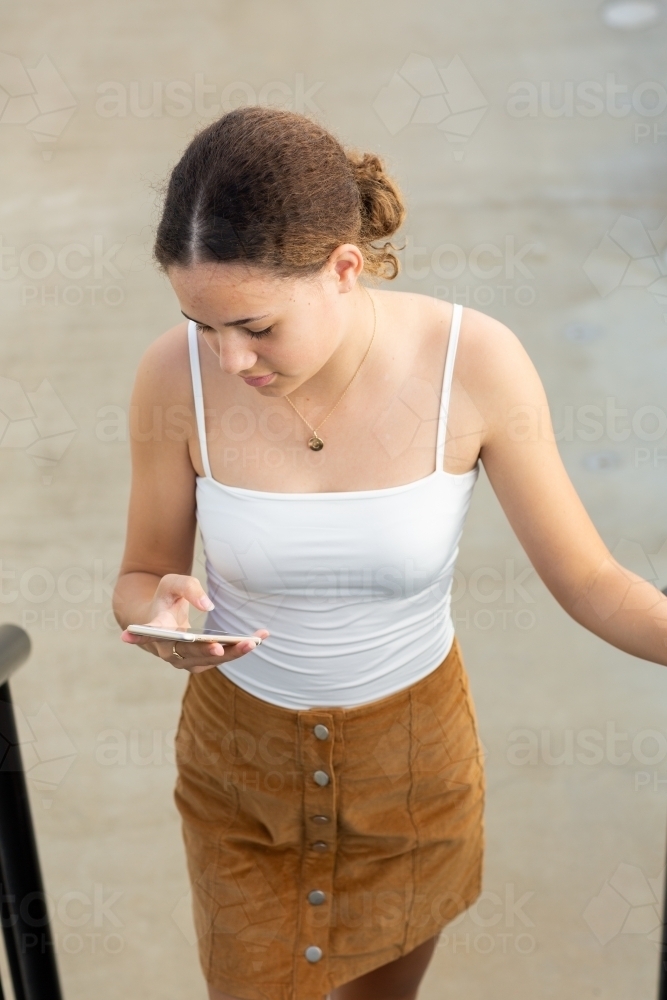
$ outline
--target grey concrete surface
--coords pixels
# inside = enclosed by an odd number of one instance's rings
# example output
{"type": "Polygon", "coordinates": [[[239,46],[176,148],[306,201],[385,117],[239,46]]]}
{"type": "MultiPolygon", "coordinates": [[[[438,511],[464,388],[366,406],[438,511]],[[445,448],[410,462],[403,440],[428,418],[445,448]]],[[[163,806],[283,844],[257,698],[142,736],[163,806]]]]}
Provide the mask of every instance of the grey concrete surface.
{"type": "MultiPolygon", "coordinates": [[[[175,297],[149,262],[158,186],[197,127],[239,101],[283,101],[314,115],[348,144],[384,155],[409,203],[403,273],[394,286],[464,302],[498,317],[518,334],[543,378],[568,473],[606,543],[624,565],[667,587],[667,322],[665,154],[667,139],[666,21],[630,31],[605,25],[599,2],[527,0],[314,2],[62,3],[3,6],[0,116],[3,254],[0,287],[4,333],[1,350],[2,582],[0,620],[24,624],[34,640],[34,655],[13,682],[45,877],[51,902],[66,998],[204,999],[205,989],[196,958],[178,817],[173,802],[173,739],[185,677],[119,642],[109,597],[122,551],[129,483],[127,409],[135,367],[146,346],[179,317],[175,297]]],[[[460,553],[454,609],[485,745],[488,787],[485,899],[445,931],[423,985],[422,1000],[502,998],[649,998],[656,994],[667,788],[667,671],[608,646],[569,618],[536,576],[481,472],[460,553]]]]}

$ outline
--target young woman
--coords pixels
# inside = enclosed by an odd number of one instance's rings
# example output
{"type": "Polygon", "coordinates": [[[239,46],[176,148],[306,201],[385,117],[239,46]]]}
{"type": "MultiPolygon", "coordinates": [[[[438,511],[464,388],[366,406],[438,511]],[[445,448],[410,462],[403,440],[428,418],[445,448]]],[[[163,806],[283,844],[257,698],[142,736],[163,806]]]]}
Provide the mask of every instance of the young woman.
{"type": "Polygon", "coordinates": [[[281,110],[253,107],[234,110],[196,136],[172,172],[154,251],[176,294],[185,320],[159,337],[141,359],[132,401],[139,425],[158,429],[132,437],[133,477],[126,548],[113,602],[123,639],[190,673],[178,729],[176,803],[182,817],[200,957],[211,1000],[408,1000],[414,998],[442,927],[476,901],[482,888],[484,778],[474,708],[450,612],[451,583],[459,542],[480,462],[534,567],[561,606],[589,631],[637,657],[667,665],[667,597],[613,559],[580,502],[559,458],[542,383],[520,342],[505,325],[477,311],[422,295],[380,290],[363,278],[394,278],[399,268],[390,239],[405,218],[401,196],[377,156],[348,153],[331,134],[305,117],[281,110]],[[259,637],[230,647],[150,640],[125,631],[130,622],[187,628],[190,607],[209,611],[207,626],[259,637]],[[207,594],[191,572],[197,522],[206,552],[207,594]]]}

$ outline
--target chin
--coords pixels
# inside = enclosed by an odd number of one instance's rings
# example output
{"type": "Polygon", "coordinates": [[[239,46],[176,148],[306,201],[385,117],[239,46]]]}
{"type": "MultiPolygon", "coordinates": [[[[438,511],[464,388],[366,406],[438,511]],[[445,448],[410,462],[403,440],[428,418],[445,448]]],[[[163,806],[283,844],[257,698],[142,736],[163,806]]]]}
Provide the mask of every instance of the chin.
{"type": "Polygon", "coordinates": [[[274,384],[270,384],[262,387],[254,387],[254,391],[264,396],[271,397],[281,397],[287,395],[290,390],[282,388],[274,384]]]}

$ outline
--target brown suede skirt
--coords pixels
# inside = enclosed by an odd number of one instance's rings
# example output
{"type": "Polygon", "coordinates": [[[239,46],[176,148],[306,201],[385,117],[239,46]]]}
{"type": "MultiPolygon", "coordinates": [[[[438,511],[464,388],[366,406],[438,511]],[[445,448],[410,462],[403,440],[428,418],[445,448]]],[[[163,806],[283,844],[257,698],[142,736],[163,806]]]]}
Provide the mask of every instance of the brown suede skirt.
{"type": "Polygon", "coordinates": [[[177,781],[174,798],[182,819],[200,961],[205,979],[213,988],[244,1000],[322,1000],[332,989],[410,952],[472,904],[481,893],[485,780],[475,712],[457,638],[437,669],[407,689],[358,707],[293,710],[270,704],[244,691],[215,668],[189,677],[176,738],[177,781]]]}

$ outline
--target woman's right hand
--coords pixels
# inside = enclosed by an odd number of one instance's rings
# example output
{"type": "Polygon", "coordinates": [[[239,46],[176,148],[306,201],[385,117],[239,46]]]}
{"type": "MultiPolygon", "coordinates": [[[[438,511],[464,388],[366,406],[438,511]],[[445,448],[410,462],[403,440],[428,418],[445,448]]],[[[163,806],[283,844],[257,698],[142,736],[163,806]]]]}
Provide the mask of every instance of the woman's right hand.
{"type": "MultiPolygon", "coordinates": [[[[203,672],[221,663],[233,660],[256,648],[256,643],[250,639],[236,644],[224,646],[217,642],[197,642],[189,643],[157,639],[131,634],[126,629],[121,634],[122,641],[140,646],[179,668],[195,673],[203,672]],[[180,656],[174,655],[174,648],[180,656]]],[[[192,576],[168,574],[161,578],[151,604],[149,621],[140,623],[172,630],[189,628],[189,609],[191,605],[199,610],[210,611],[214,606],[198,579],[192,576]]],[[[254,634],[262,640],[270,634],[266,629],[259,629],[254,634]]]]}

